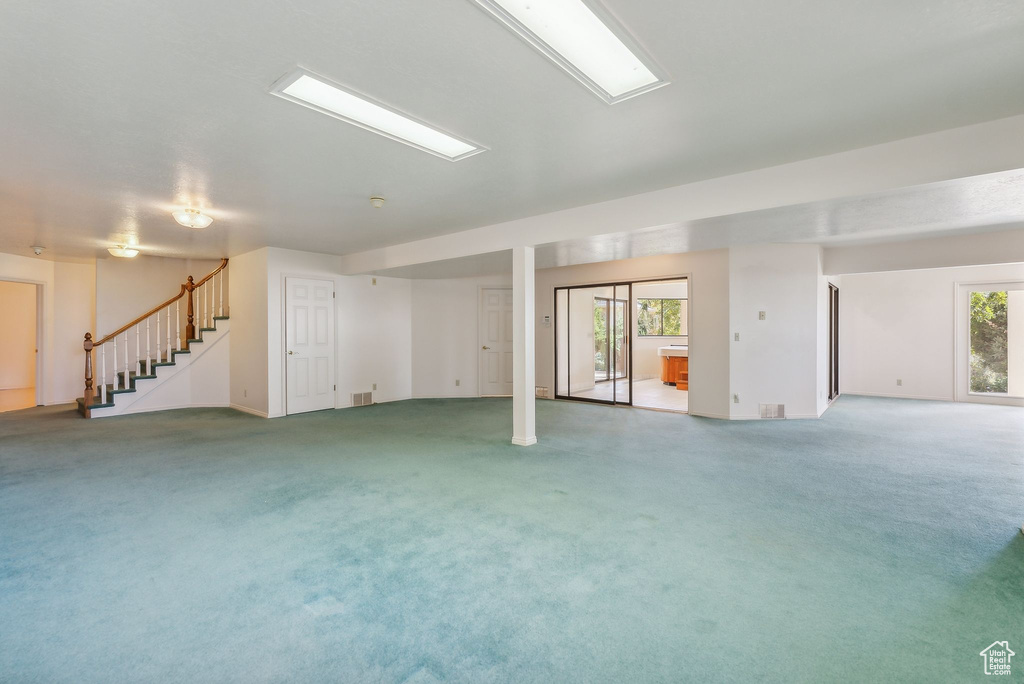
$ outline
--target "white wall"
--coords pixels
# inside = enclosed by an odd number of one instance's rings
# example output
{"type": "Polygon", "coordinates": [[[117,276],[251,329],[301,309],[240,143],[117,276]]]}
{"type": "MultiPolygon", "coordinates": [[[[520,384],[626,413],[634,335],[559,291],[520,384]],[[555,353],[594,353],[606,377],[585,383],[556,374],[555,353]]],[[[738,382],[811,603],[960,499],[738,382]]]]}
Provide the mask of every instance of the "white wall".
{"type": "Polygon", "coordinates": [[[944,400],[954,400],[955,282],[1024,281],[1024,264],[1015,264],[841,275],[840,280],[840,380],[842,393],[944,400]]]}
{"type": "Polygon", "coordinates": [[[537,385],[554,389],[554,326],[545,327],[541,322],[545,315],[554,317],[554,287],[559,286],[648,279],[690,275],[689,287],[691,312],[689,405],[691,414],[715,417],[729,417],[729,254],[727,250],[711,250],[538,270],[536,284],[536,341],[537,385]]]}
{"type": "Polygon", "coordinates": [[[374,390],[374,401],[383,402],[411,398],[412,391],[412,281],[393,278],[339,275],[336,256],[273,248],[265,248],[232,258],[229,268],[233,295],[231,309],[231,404],[237,408],[270,417],[284,416],[286,411],[285,338],[285,317],[284,306],[286,277],[297,277],[328,280],[334,283],[336,298],[336,408],[351,406],[350,393],[374,390]]]}
{"type": "Polygon", "coordinates": [[[412,341],[411,345],[412,397],[479,397],[479,342],[478,338],[479,294],[481,288],[487,286],[511,288],[511,276],[506,274],[484,277],[411,281],[412,341]]]}
{"type": "MultiPolygon", "coordinates": [[[[786,405],[786,415],[793,418],[818,416],[819,338],[820,322],[820,249],[815,245],[754,245],[729,249],[729,313],[731,324],[731,392],[739,395],[739,403],[731,403],[731,418],[758,418],[760,403],[781,403],[786,405]],[[765,311],[765,320],[759,320],[759,311],[765,311]],[[741,336],[738,342],[733,338],[737,332],[741,336]]],[[[699,337],[699,330],[694,323],[693,339],[699,337]]]]}
{"type": "Polygon", "coordinates": [[[0,253],[0,280],[34,283],[43,286],[42,305],[37,313],[41,320],[39,346],[39,362],[42,366],[42,380],[37,388],[41,402],[48,405],[72,402],[84,393],[84,354],[82,343],[85,332],[94,332],[95,267],[93,263],[75,263],[57,262],[31,257],[0,253]]]}
{"type": "Polygon", "coordinates": [[[231,301],[231,324],[233,333],[230,337],[230,404],[236,408],[266,417],[269,413],[268,382],[268,314],[267,249],[263,248],[231,258],[227,272],[233,297],[231,301]]]}
{"type": "Polygon", "coordinates": [[[824,273],[829,274],[845,274],[993,264],[1004,264],[1024,262],[1024,229],[978,233],[855,246],[833,247],[824,249],[824,273]]]}
{"type": "Polygon", "coordinates": [[[337,317],[339,329],[338,391],[337,402],[339,407],[351,406],[351,393],[373,391],[374,402],[384,402],[408,399],[413,396],[412,331],[412,280],[365,276],[338,276],[337,317]]]}
{"type": "MultiPolygon", "coordinates": [[[[96,323],[100,337],[108,334],[178,293],[190,274],[196,283],[219,266],[220,260],[192,260],[141,255],[130,259],[107,257],[96,260],[96,323]]],[[[183,305],[180,313],[184,321],[186,313],[183,305]]],[[[223,281],[229,284],[230,275],[223,281]]],[[[182,323],[182,336],[185,331],[182,323]]]]}
{"type": "Polygon", "coordinates": [[[270,417],[285,415],[286,389],[285,362],[285,319],[283,306],[286,280],[288,276],[330,280],[335,283],[336,301],[337,386],[336,407],[351,406],[351,392],[374,391],[375,403],[411,398],[412,393],[411,344],[411,280],[393,278],[339,275],[338,260],[335,256],[274,248],[266,248],[267,295],[266,299],[267,379],[267,412],[270,417]]]}
{"type": "Polygon", "coordinates": [[[36,378],[37,285],[5,281],[0,281],[0,309],[3,313],[3,323],[0,328],[0,390],[35,388],[36,378]]]}

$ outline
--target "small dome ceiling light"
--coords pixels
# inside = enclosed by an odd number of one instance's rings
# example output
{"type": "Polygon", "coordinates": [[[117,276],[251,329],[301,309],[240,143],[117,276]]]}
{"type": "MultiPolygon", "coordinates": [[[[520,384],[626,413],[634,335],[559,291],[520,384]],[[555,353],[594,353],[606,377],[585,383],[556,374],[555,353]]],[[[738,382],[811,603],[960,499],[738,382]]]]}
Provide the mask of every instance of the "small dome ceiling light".
{"type": "Polygon", "coordinates": [[[121,245],[117,247],[108,248],[108,251],[112,256],[122,258],[132,258],[138,255],[139,251],[138,249],[130,248],[125,245],[121,245]]]}
{"type": "Polygon", "coordinates": [[[378,196],[374,196],[370,198],[371,205],[375,208],[379,208],[378,209],[383,207],[385,202],[385,198],[378,196]]]}
{"type": "Polygon", "coordinates": [[[174,211],[172,215],[178,224],[186,227],[198,229],[206,228],[213,222],[212,218],[193,208],[174,211]]]}

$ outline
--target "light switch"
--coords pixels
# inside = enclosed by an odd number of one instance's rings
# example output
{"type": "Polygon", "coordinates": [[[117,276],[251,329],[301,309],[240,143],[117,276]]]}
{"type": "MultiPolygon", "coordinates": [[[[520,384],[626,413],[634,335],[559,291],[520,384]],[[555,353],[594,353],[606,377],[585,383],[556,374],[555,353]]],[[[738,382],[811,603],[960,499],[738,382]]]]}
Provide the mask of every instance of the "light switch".
{"type": "Polygon", "coordinates": [[[740,339],[740,334],[739,332],[735,332],[734,335],[734,341],[739,341],[740,339]]]}
{"type": "Polygon", "coordinates": [[[766,311],[759,311],[759,320],[766,320],[766,311]]]}

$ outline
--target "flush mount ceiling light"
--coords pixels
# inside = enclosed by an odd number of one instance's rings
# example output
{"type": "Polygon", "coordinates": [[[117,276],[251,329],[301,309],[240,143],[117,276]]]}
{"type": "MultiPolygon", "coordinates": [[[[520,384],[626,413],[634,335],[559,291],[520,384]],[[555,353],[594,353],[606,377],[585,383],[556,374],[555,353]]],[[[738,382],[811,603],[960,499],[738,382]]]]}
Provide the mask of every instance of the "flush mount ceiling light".
{"type": "Polygon", "coordinates": [[[382,208],[385,202],[385,198],[378,196],[374,196],[370,198],[371,205],[375,208],[382,208]]]}
{"type": "Polygon", "coordinates": [[[117,247],[108,248],[108,251],[112,256],[122,258],[132,258],[138,255],[139,251],[138,249],[130,248],[125,245],[121,245],[117,247]]]}
{"type": "Polygon", "coordinates": [[[174,218],[180,225],[191,228],[200,229],[208,227],[213,222],[212,218],[202,213],[197,209],[189,208],[188,209],[178,210],[171,213],[174,218]]]}
{"type": "Polygon", "coordinates": [[[451,161],[457,161],[484,151],[483,147],[462,140],[362,95],[349,90],[321,76],[300,68],[277,82],[270,89],[271,94],[312,109],[402,143],[451,161]]]}
{"type": "Polygon", "coordinates": [[[609,12],[594,0],[472,0],[505,24],[517,34],[611,105],[669,83],[651,59],[609,12]]]}

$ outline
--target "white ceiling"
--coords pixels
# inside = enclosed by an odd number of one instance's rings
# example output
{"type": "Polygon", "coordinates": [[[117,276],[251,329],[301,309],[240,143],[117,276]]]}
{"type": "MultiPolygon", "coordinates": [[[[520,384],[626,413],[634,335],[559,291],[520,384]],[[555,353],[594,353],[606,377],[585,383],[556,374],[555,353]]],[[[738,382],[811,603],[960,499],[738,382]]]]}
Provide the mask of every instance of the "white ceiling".
{"type": "Polygon", "coordinates": [[[1024,112],[1024,4],[1016,0],[863,0],[858,2],[606,0],[606,4],[668,73],[672,85],[609,107],[469,0],[387,0],[143,3],[120,0],[74,3],[4,0],[0,13],[0,251],[28,254],[30,244],[45,245],[50,256],[80,258],[99,254],[122,233],[133,233],[146,253],[200,257],[232,255],[265,245],[341,254],[437,235],[1024,112]],[[447,162],[269,95],[270,85],[299,64],[489,149],[461,162],[447,162]],[[217,221],[203,233],[179,228],[169,216],[169,209],[191,199],[205,205],[217,221]],[[375,193],[389,198],[384,210],[371,209],[368,198],[375,193]]]}

